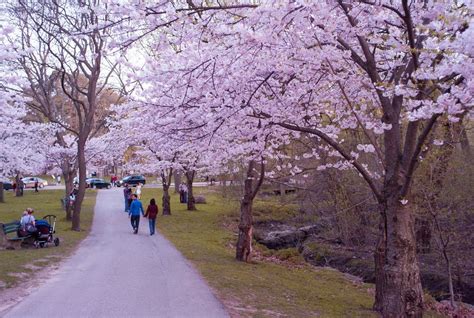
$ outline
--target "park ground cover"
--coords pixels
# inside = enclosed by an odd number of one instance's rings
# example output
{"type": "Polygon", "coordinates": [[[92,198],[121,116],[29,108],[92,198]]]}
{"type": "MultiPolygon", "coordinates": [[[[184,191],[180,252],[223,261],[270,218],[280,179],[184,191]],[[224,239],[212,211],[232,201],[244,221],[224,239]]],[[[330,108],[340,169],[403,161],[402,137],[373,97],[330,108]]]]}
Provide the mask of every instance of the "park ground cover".
{"type": "Polygon", "coordinates": [[[63,258],[71,253],[78,244],[83,239],[88,235],[91,227],[95,202],[96,191],[91,190],[87,191],[85,197],[81,214],[81,220],[82,232],[71,231],[71,223],[65,220],[65,214],[60,204],[60,200],[64,195],[64,190],[42,190],[38,193],[31,191],[25,191],[24,197],[15,197],[12,192],[5,192],[5,203],[0,204],[0,222],[7,223],[20,218],[22,213],[26,208],[31,207],[35,209],[35,217],[39,219],[48,214],[52,214],[57,216],[56,230],[56,235],[60,238],[61,242],[57,248],[52,245],[46,248],[24,248],[17,250],[0,250],[0,293],[3,288],[15,287],[19,282],[24,280],[34,272],[39,271],[58,262],[63,258]]]}
{"type": "MultiPolygon", "coordinates": [[[[281,251],[271,258],[258,257],[249,264],[239,262],[234,259],[236,235],[235,228],[238,211],[238,203],[208,189],[197,188],[195,192],[206,195],[207,204],[198,205],[198,211],[186,211],[186,204],[179,204],[178,195],[172,193],[172,216],[158,216],[157,227],[193,264],[214,290],[217,296],[224,304],[232,316],[247,317],[377,317],[371,310],[373,298],[371,285],[359,283],[345,277],[342,273],[329,269],[312,267],[299,260],[291,250],[281,251]],[[277,256],[281,256],[287,261],[279,261],[277,256]]],[[[142,202],[146,205],[151,196],[161,201],[161,189],[145,189],[142,202]]],[[[261,247],[257,246],[258,254],[263,254],[261,247]]]]}

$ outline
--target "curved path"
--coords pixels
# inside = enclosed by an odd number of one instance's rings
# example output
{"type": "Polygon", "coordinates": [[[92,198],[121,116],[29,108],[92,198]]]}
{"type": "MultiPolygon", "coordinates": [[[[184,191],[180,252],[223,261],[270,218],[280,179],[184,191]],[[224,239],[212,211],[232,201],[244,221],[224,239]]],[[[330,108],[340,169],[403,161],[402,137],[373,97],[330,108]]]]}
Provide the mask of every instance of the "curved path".
{"type": "Polygon", "coordinates": [[[127,214],[123,212],[123,197],[121,189],[99,191],[95,208],[95,215],[91,233],[81,244],[76,253],[62,264],[56,275],[6,313],[5,317],[155,317],[228,317],[223,307],[213,295],[209,288],[199,275],[173,246],[157,232],[155,236],[149,237],[148,221],[142,217],[138,235],[133,235],[127,214]]]}

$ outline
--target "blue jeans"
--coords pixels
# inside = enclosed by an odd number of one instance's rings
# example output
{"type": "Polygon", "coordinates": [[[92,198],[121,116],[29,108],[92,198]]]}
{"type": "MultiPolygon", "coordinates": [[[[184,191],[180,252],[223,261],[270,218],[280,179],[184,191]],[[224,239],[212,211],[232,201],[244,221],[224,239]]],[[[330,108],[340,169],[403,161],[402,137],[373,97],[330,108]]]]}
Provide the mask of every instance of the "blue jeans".
{"type": "Polygon", "coordinates": [[[136,231],[138,231],[140,219],[140,215],[132,215],[130,219],[132,228],[136,231]]]}
{"type": "Polygon", "coordinates": [[[149,225],[150,231],[150,235],[153,235],[155,233],[155,229],[156,219],[149,219],[149,225]]]}

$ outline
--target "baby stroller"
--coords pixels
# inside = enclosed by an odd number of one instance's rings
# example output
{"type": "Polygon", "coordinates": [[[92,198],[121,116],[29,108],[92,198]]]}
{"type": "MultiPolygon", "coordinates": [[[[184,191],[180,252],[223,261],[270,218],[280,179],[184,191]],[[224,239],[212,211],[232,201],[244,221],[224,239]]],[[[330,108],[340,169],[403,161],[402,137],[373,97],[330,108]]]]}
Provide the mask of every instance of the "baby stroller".
{"type": "Polygon", "coordinates": [[[36,221],[36,225],[37,231],[34,243],[35,246],[43,248],[45,245],[53,243],[57,247],[60,243],[59,237],[54,237],[55,232],[56,220],[56,215],[48,215],[39,220],[36,221]]]}

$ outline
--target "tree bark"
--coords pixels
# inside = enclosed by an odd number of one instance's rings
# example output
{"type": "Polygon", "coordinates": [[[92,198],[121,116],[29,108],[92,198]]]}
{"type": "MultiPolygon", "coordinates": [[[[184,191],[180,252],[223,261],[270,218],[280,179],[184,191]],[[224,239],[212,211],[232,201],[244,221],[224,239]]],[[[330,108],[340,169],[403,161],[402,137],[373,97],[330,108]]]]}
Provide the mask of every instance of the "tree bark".
{"type": "Polygon", "coordinates": [[[171,215],[170,203],[169,186],[167,186],[163,185],[162,207],[162,215],[171,215]]]}
{"type": "Polygon", "coordinates": [[[423,292],[420,279],[418,263],[416,255],[416,242],[414,230],[414,223],[413,214],[410,208],[410,204],[403,205],[400,201],[397,191],[390,191],[386,203],[385,212],[387,217],[386,228],[387,233],[386,250],[386,258],[384,268],[384,273],[381,292],[382,298],[382,317],[422,317],[423,311],[423,292]]]}
{"type": "Polygon", "coordinates": [[[193,182],[195,174],[195,171],[188,171],[185,173],[186,177],[188,191],[187,208],[188,211],[192,211],[196,210],[195,199],[193,193],[193,182]]]}
{"type": "Polygon", "coordinates": [[[163,188],[162,205],[162,215],[171,215],[171,205],[169,191],[170,183],[173,172],[172,168],[169,175],[169,179],[168,181],[164,172],[161,173],[161,175],[163,188]]]}
{"type": "Polygon", "coordinates": [[[85,181],[86,177],[86,167],[85,150],[86,138],[80,135],[78,142],[78,150],[77,152],[79,176],[79,182],[78,193],[76,197],[72,219],[72,231],[80,231],[80,216],[82,204],[84,197],[85,197],[86,185],[85,181]]]}
{"type": "Polygon", "coordinates": [[[74,169],[70,169],[69,164],[69,162],[65,162],[64,164],[63,162],[63,170],[62,168],[64,183],[65,181],[65,192],[66,202],[67,202],[65,211],[66,213],[66,220],[71,222],[72,218],[72,207],[69,201],[69,196],[73,190],[74,187],[73,182],[74,177],[75,173],[74,169]]]}
{"type": "Polygon", "coordinates": [[[236,260],[248,262],[252,252],[252,242],[253,220],[252,209],[253,205],[253,201],[263,181],[264,175],[264,168],[263,157],[262,159],[260,177],[256,185],[254,185],[254,181],[256,178],[255,168],[256,162],[252,159],[249,163],[245,181],[244,182],[244,195],[241,201],[240,208],[240,214],[239,233],[236,248],[236,260]]]}
{"type": "Polygon", "coordinates": [[[379,230],[379,236],[378,240],[374,254],[375,274],[376,292],[375,297],[375,301],[373,307],[374,310],[381,312],[383,308],[384,282],[384,269],[386,257],[386,217],[382,209],[379,230]]]}
{"type": "Polygon", "coordinates": [[[16,189],[15,190],[15,196],[18,197],[23,196],[23,192],[21,188],[21,186],[22,182],[19,174],[17,173],[15,176],[16,189]]]}
{"type": "Polygon", "coordinates": [[[181,183],[181,179],[182,175],[181,171],[177,170],[175,170],[174,175],[174,189],[175,193],[179,193],[179,187],[181,183]]]}
{"type": "Polygon", "coordinates": [[[5,202],[4,199],[4,187],[3,182],[0,182],[0,203],[4,203],[5,202]]]}

